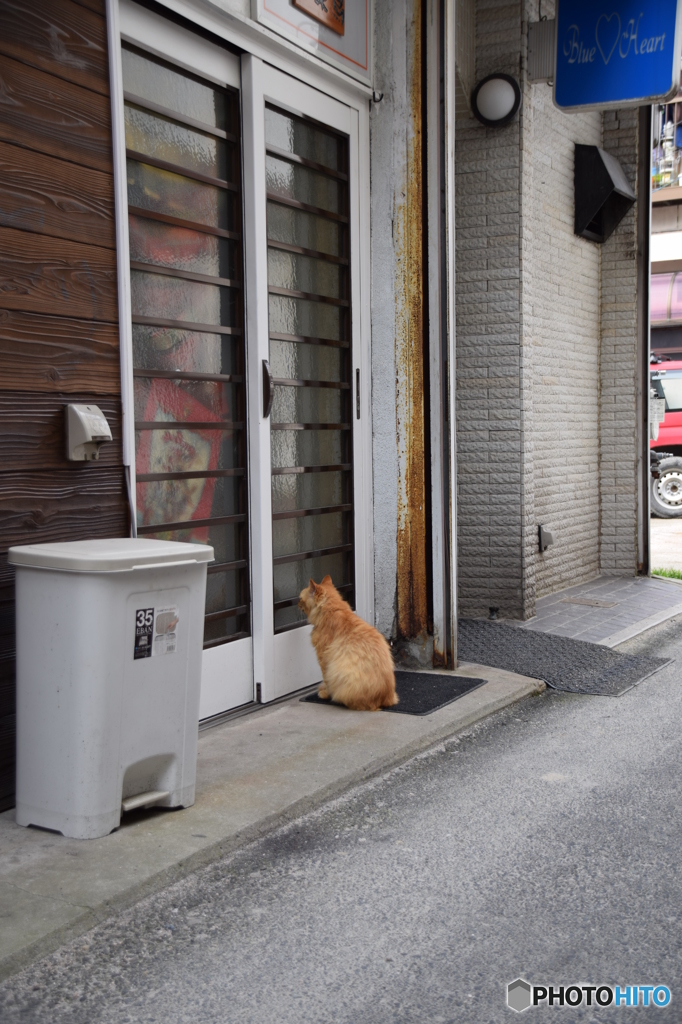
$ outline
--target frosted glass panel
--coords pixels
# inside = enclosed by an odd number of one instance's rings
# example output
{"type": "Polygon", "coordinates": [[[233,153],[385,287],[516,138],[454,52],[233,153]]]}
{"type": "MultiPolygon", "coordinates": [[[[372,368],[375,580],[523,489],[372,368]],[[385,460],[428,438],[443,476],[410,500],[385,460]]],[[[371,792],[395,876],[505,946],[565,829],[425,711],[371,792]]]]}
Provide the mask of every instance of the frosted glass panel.
{"type": "Polygon", "coordinates": [[[129,206],[169,215],[176,218],[226,230],[237,231],[240,226],[239,214],[235,212],[234,197],[232,193],[212,185],[187,178],[177,173],[129,159],[127,165],[128,199],[129,206]]]}
{"type": "Polygon", "coordinates": [[[213,276],[234,279],[238,274],[237,255],[237,246],[234,241],[211,234],[136,216],[129,217],[130,260],[213,276]]]}
{"type": "Polygon", "coordinates": [[[214,645],[218,642],[227,642],[234,636],[242,635],[249,631],[248,618],[248,614],[227,617],[211,621],[206,621],[204,629],[204,645],[209,644],[214,645]]]}
{"type": "Polygon", "coordinates": [[[162,523],[181,522],[212,517],[220,517],[238,514],[245,510],[241,505],[241,479],[233,477],[207,478],[198,476],[189,479],[141,482],[137,483],[138,526],[147,526],[162,523]]]}
{"type": "Polygon", "coordinates": [[[329,465],[350,462],[349,453],[350,431],[323,430],[273,430],[271,436],[271,447],[272,467],[284,467],[329,465]]]}
{"type": "Polygon", "coordinates": [[[131,270],[131,300],[133,316],[137,315],[202,324],[237,326],[237,296],[234,289],[191,281],[178,278],[131,270]]]}
{"type": "Polygon", "coordinates": [[[290,298],[272,294],[269,299],[270,325],[271,332],[281,333],[334,340],[344,340],[345,332],[345,312],[343,308],[306,300],[290,298]]]}
{"type": "Polygon", "coordinates": [[[223,180],[230,178],[232,165],[230,144],[214,136],[126,103],[125,108],[125,132],[127,149],[194,171],[223,180]]]}
{"type": "Polygon", "coordinates": [[[245,540],[245,524],[223,524],[209,526],[184,528],[175,530],[167,530],[145,531],[144,536],[187,543],[195,543],[208,544],[214,548],[216,563],[235,561],[241,559],[245,540]]]}
{"type": "Polygon", "coordinates": [[[241,348],[241,338],[225,335],[170,328],[133,324],[133,346],[134,366],[141,369],[171,370],[185,372],[224,374],[238,374],[242,372],[241,348]]]}
{"type": "Polygon", "coordinates": [[[296,552],[314,550],[339,545],[346,542],[344,535],[344,513],[328,514],[294,518],[273,522],[273,553],[275,557],[286,555],[296,552]]]}
{"type": "MultiPolygon", "coordinates": [[[[268,282],[270,289],[284,289],[309,296],[305,298],[269,295],[270,367],[275,378],[306,382],[302,385],[275,385],[271,417],[271,456],[273,469],[349,465],[352,453],[352,430],[316,429],[323,424],[352,426],[352,367],[350,347],[349,267],[347,261],[347,226],[336,218],[291,207],[272,198],[268,202],[268,282]],[[323,253],[344,257],[343,263],[324,259],[323,253]],[[314,343],[312,339],[344,343],[335,345],[314,343]],[[318,386],[330,383],[345,384],[344,388],[318,386]],[[300,340],[286,341],[275,335],[287,335],[300,340]],[[285,424],[306,429],[277,429],[285,424]]],[[[272,474],[272,512],[329,508],[330,512],[272,520],[274,558],[288,561],[274,566],[275,603],[293,601],[312,575],[319,579],[328,573],[340,587],[353,583],[353,552],[332,554],[333,548],[353,544],[353,511],[337,508],[352,503],[352,473],[338,470],[319,473],[272,474]],[[320,553],[311,559],[299,557],[313,551],[320,553]]],[[[268,154],[266,158],[267,191],[342,217],[348,210],[347,141],[302,118],[269,108],[266,112],[266,144],[306,161],[341,172],[341,178],[300,162],[268,154]]],[[[307,621],[294,604],[275,610],[275,630],[290,628],[307,621]]]]}
{"type": "Polygon", "coordinates": [[[338,472],[280,474],[272,476],[272,500],[273,512],[330,506],[346,503],[349,499],[350,488],[345,486],[344,481],[351,474],[338,472]]]}
{"type": "Polygon", "coordinates": [[[316,294],[338,299],[345,299],[345,288],[346,268],[340,265],[270,247],[268,254],[268,279],[270,285],[316,294]]]}
{"type": "Polygon", "coordinates": [[[271,418],[273,423],[340,423],[349,421],[346,409],[346,393],[335,389],[299,387],[275,387],[271,418]]]}
{"type": "Polygon", "coordinates": [[[267,212],[267,226],[268,238],[289,243],[312,250],[341,257],[345,255],[344,244],[345,226],[336,221],[274,202],[269,202],[267,212]]]}
{"type": "Polygon", "coordinates": [[[344,160],[344,144],[339,136],[322,131],[318,127],[294,117],[286,112],[267,107],[265,113],[265,143],[338,171],[345,171],[344,160]]]}
{"type": "Polygon", "coordinates": [[[243,412],[240,408],[238,385],[209,381],[170,380],[162,378],[136,377],[134,381],[134,395],[135,415],[136,421],[167,420],[172,419],[176,422],[242,421],[243,412]]]}
{"type": "MultiPolygon", "coordinates": [[[[196,428],[170,426],[136,431],[136,474],[195,473],[199,474],[211,470],[239,468],[242,464],[241,431],[196,428]]],[[[161,416],[155,416],[152,421],[162,421],[161,416]]],[[[171,420],[170,413],[167,418],[171,420]]]]}
{"type": "Polygon", "coordinates": [[[123,85],[125,91],[215,127],[226,129],[226,115],[228,107],[225,92],[212,86],[207,82],[201,82],[176,68],[171,68],[147,56],[122,47],[123,85]]]}
{"type": "Polygon", "coordinates": [[[269,154],[266,159],[266,175],[268,191],[281,195],[336,214],[345,214],[344,197],[346,190],[345,184],[324,174],[307,167],[292,163],[269,154]]]}
{"type": "Polygon", "coordinates": [[[270,363],[273,376],[283,378],[340,382],[347,380],[347,350],[343,348],[270,339],[270,363]]]}
{"type": "MultiPolygon", "coordinates": [[[[137,99],[126,103],[127,172],[133,320],[150,321],[133,323],[133,359],[137,516],[140,535],[213,545],[216,563],[248,562],[248,522],[246,408],[242,294],[241,207],[238,148],[235,142],[219,137],[227,131],[239,139],[237,94],[124,47],[123,57],[125,90],[137,99]],[[180,171],[154,167],[152,159],[180,166],[180,171]],[[217,185],[195,179],[192,174],[216,178],[217,185]],[[183,119],[208,125],[218,132],[184,123],[183,119]],[[130,150],[146,155],[144,160],[131,159],[130,150]],[[164,107],[164,113],[146,106],[164,107]]],[[[206,608],[208,617],[243,606],[246,611],[205,622],[205,643],[216,644],[250,632],[249,568],[208,574],[206,608]]]]}

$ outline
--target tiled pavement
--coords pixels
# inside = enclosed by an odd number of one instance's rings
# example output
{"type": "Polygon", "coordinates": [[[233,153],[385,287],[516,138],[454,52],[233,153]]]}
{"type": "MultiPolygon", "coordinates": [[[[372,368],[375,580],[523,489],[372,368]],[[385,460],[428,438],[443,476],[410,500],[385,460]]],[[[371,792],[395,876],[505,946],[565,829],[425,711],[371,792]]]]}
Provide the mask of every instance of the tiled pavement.
{"type": "Polygon", "coordinates": [[[657,578],[601,576],[589,582],[552,594],[537,601],[537,615],[519,626],[523,628],[599,643],[612,647],[677,614],[682,614],[682,582],[657,578]]]}

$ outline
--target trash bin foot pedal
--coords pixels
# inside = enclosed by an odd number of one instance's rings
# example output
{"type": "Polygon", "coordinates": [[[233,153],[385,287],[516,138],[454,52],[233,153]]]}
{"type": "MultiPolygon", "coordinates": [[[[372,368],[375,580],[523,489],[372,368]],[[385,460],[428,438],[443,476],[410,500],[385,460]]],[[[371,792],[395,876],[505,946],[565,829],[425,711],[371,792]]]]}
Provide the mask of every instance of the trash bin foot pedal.
{"type": "Polygon", "coordinates": [[[121,805],[123,813],[144,807],[150,806],[170,796],[170,791],[149,791],[123,799],[121,805]]]}

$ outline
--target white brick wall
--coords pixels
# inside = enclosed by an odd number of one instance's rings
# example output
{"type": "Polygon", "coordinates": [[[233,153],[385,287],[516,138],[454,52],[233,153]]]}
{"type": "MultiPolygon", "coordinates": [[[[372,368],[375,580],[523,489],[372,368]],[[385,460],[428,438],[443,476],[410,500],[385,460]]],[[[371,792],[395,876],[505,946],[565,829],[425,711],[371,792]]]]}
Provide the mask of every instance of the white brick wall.
{"type": "MultiPolygon", "coordinates": [[[[601,323],[601,448],[600,453],[602,533],[601,546],[601,569],[607,573],[634,575],[637,567],[637,464],[636,441],[637,355],[637,249],[636,203],[611,237],[601,248],[602,298],[601,323]]],[[[603,148],[618,159],[635,191],[637,187],[637,110],[605,112],[603,116],[603,148]]]]}
{"type": "Polygon", "coordinates": [[[526,316],[523,333],[530,335],[533,417],[533,467],[535,526],[532,539],[537,597],[594,577],[599,572],[599,497],[598,474],[599,450],[599,245],[577,237],[573,230],[574,192],[574,143],[601,145],[601,118],[598,112],[564,115],[553,106],[550,86],[539,83],[528,88],[524,122],[524,247],[523,278],[526,316]],[[555,543],[542,556],[537,549],[537,526],[541,522],[554,534],[555,543]]]}
{"type": "MultiPolygon", "coordinates": [[[[503,615],[522,616],[528,602],[524,593],[524,475],[520,279],[521,212],[521,130],[519,118],[503,129],[487,129],[471,119],[456,122],[457,369],[458,532],[459,601],[461,614],[487,615],[490,606],[499,607],[503,615]]],[[[495,0],[481,0],[477,5],[477,80],[495,70],[520,76],[522,28],[520,3],[505,4],[495,0]]]]}
{"type": "MultiPolygon", "coordinates": [[[[505,71],[520,79],[524,97],[520,117],[503,129],[486,129],[475,121],[459,120],[456,128],[456,188],[457,188],[458,555],[460,614],[485,616],[493,605],[503,616],[529,618],[535,611],[535,598],[593,577],[601,571],[634,573],[636,556],[636,215],[632,212],[603,247],[574,236],[574,143],[602,145],[602,118],[599,113],[563,114],[552,105],[551,88],[524,82],[527,21],[524,17],[524,3],[480,0],[477,5],[477,79],[494,71],[505,71]],[[544,523],[553,531],[556,543],[541,556],[537,545],[537,523],[544,523]]],[[[603,146],[620,160],[634,186],[636,151],[636,114],[606,115],[603,128],[603,146]]],[[[525,14],[537,19],[537,4],[525,5],[525,14]]]]}

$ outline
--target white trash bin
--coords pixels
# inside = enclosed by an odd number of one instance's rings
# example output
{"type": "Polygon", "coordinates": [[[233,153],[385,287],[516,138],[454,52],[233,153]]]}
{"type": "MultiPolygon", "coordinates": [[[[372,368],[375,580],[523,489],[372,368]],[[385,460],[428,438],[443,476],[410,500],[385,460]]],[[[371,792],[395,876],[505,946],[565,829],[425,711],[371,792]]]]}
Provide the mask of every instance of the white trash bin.
{"type": "Polygon", "coordinates": [[[16,567],[17,641],[17,824],[47,827],[74,839],[103,837],[119,825],[122,811],[144,806],[186,807],[194,803],[202,652],[207,564],[214,556],[211,546],[137,538],[51,543],[10,548],[9,561],[16,567]]]}

